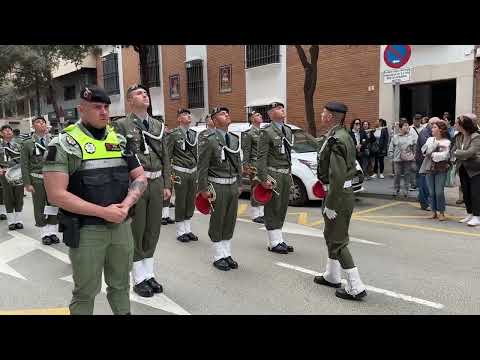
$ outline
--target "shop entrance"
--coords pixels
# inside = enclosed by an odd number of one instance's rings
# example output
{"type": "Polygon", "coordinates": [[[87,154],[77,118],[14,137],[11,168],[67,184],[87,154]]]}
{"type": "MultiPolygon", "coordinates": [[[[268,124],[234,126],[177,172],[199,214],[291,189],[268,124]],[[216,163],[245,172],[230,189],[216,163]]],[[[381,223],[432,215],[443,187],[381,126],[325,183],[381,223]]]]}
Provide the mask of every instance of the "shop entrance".
{"type": "Polygon", "coordinates": [[[456,79],[445,80],[430,82],[400,85],[400,117],[406,117],[411,124],[413,116],[417,113],[430,117],[436,116],[442,118],[444,112],[448,111],[453,118],[455,115],[456,93],[456,79]]]}

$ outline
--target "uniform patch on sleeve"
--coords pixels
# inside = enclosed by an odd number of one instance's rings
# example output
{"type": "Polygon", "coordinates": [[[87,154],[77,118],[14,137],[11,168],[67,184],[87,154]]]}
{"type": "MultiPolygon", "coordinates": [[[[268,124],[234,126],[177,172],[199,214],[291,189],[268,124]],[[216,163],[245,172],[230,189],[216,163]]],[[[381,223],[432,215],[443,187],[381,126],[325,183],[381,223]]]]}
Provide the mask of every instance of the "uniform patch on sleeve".
{"type": "Polygon", "coordinates": [[[333,137],[329,137],[328,141],[328,145],[330,146],[334,145],[337,141],[337,139],[332,136],[333,137]]]}
{"type": "Polygon", "coordinates": [[[54,161],[56,160],[57,148],[54,144],[53,146],[48,146],[48,151],[45,160],[48,161],[54,161]]]}

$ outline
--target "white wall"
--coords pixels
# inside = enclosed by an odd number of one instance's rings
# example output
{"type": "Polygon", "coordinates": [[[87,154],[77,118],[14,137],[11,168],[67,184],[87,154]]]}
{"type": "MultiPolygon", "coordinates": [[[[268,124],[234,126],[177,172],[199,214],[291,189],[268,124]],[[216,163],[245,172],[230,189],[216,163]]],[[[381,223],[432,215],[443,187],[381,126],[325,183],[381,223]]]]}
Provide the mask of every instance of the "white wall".
{"type": "Polygon", "coordinates": [[[161,47],[160,44],[157,48],[158,53],[159,65],[159,73],[160,87],[153,87],[149,88],[152,104],[152,114],[155,116],[162,116],[165,120],[165,108],[164,99],[163,82],[162,59],[162,54],[161,47]]]}
{"type": "Polygon", "coordinates": [[[245,69],[246,75],[246,107],[266,105],[271,102],[278,101],[286,104],[286,72],[286,45],[280,45],[280,64],[269,64],[252,68],[245,69]]]}
{"type": "Polygon", "coordinates": [[[120,94],[110,95],[111,102],[110,109],[110,117],[119,116],[125,116],[125,109],[123,81],[123,71],[122,62],[123,64],[121,47],[119,46],[114,47],[109,45],[104,46],[100,46],[102,49],[102,57],[103,57],[114,51],[118,54],[118,62],[119,82],[120,94]]]}
{"type": "MultiPolygon", "coordinates": [[[[412,45],[412,52],[411,57],[408,63],[401,68],[412,68],[410,81],[406,82],[402,82],[402,84],[409,84],[450,79],[456,79],[456,99],[455,116],[465,112],[471,112],[473,105],[473,67],[474,55],[473,53],[474,45],[412,45]]],[[[392,84],[384,84],[383,73],[386,70],[393,70],[384,63],[383,54],[386,46],[382,44],[380,53],[379,112],[380,117],[386,119],[389,123],[393,122],[394,111],[393,106],[393,88],[392,84]]]]}

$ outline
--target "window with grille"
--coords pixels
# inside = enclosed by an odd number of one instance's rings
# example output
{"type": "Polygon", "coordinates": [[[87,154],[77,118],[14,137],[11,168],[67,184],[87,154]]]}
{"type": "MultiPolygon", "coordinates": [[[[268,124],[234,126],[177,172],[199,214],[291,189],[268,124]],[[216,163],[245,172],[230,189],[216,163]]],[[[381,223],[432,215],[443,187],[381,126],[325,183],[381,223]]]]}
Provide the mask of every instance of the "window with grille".
{"type": "MultiPolygon", "coordinates": [[[[149,45],[148,48],[145,64],[148,76],[147,80],[142,78],[142,82],[147,88],[156,87],[161,87],[160,80],[160,74],[159,70],[160,68],[159,64],[158,47],[157,45],[149,45]]],[[[143,74],[142,72],[139,73],[143,74]]]]}
{"type": "Polygon", "coordinates": [[[65,86],[64,89],[64,99],[65,101],[72,100],[76,98],[75,90],[75,86],[65,86]]]}
{"type": "Polygon", "coordinates": [[[271,121],[268,116],[268,105],[264,105],[262,106],[258,106],[248,107],[248,113],[250,113],[254,111],[260,113],[262,116],[264,122],[269,122],[271,121]]]}
{"type": "Polygon", "coordinates": [[[246,67],[249,68],[260,66],[273,63],[280,63],[280,45],[246,45],[246,67]]]}
{"type": "Polygon", "coordinates": [[[116,94],[120,93],[119,83],[118,64],[118,53],[111,53],[102,58],[103,66],[103,72],[104,88],[108,95],[116,94]]]}
{"type": "Polygon", "coordinates": [[[188,108],[204,108],[204,94],[203,71],[203,64],[202,60],[194,60],[186,63],[187,82],[188,108]]]}

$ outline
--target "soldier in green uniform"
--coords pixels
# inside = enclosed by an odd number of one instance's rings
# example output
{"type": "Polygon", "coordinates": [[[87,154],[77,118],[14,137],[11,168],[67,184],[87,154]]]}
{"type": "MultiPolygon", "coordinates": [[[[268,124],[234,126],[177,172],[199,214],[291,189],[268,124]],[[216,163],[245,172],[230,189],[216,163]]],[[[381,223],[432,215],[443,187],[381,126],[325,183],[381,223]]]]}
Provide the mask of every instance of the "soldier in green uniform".
{"type": "Polygon", "coordinates": [[[291,128],[284,123],[286,116],[284,106],[281,102],[274,102],[269,105],[268,115],[273,122],[261,130],[260,134],[257,165],[258,177],[261,181],[261,185],[267,189],[274,189],[277,193],[273,192],[272,199],[265,205],[264,214],[265,212],[264,221],[269,241],[268,250],[276,253],[285,254],[294,250],[292,246],[287,245],[283,239],[282,230],[288,207],[290,188],[292,186],[291,167],[291,148],[294,142],[294,136],[291,128]]]}
{"type": "Polygon", "coordinates": [[[250,215],[252,220],[257,223],[264,223],[264,206],[256,201],[253,196],[253,188],[255,184],[254,179],[257,171],[258,143],[260,136],[260,127],[263,121],[262,115],[259,113],[254,111],[248,115],[251,126],[247,131],[242,132],[242,137],[243,163],[244,173],[249,176],[251,184],[251,202],[250,215]]]}
{"type": "Polygon", "coordinates": [[[211,214],[208,233],[214,247],[214,260],[213,265],[218,269],[224,271],[238,268],[238,263],[233,260],[231,252],[231,241],[234,232],[237,216],[239,189],[241,178],[241,147],[240,138],[232,133],[228,132],[228,127],[231,122],[228,107],[216,107],[211,112],[211,117],[217,129],[202,132],[199,139],[198,186],[198,191],[204,199],[214,198],[213,205],[214,210],[211,214]]]}
{"type": "Polygon", "coordinates": [[[197,241],[198,237],[191,231],[191,219],[194,213],[197,176],[197,137],[195,132],[189,129],[192,120],[190,111],[187,109],[179,109],[177,112],[177,121],[179,125],[169,135],[167,139],[169,154],[172,164],[172,172],[177,180],[174,182],[175,202],[175,210],[176,232],[177,240],[182,242],[197,241]]]}
{"type": "Polygon", "coordinates": [[[101,290],[103,272],[107,288],[107,298],[114,314],[122,315],[130,313],[129,285],[129,274],[132,267],[133,249],[133,240],[128,217],[129,210],[138,200],[146,189],[147,183],[143,170],[137,158],[126,150],[126,139],[114,131],[108,124],[110,99],[103,89],[92,86],[81,90],[79,110],[81,121],[67,127],[49,143],[43,168],[44,182],[49,201],[60,208],[59,218],[63,234],[63,240],[69,248],[69,255],[72,265],[74,286],[72,299],[70,305],[70,313],[74,315],[93,315],[95,297],[101,290]]]}
{"type": "Polygon", "coordinates": [[[3,139],[0,145],[0,181],[2,185],[4,200],[7,214],[8,226],[9,230],[23,229],[23,225],[22,216],[24,191],[23,184],[19,183],[12,184],[8,182],[5,176],[7,170],[12,167],[20,163],[20,152],[21,146],[13,140],[13,129],[8,125],[3,125],[0,130],[2,133],[3,139]]]}
{"type": "Polygon", "coordinates": [[[26,191],[32,193],[35,222],[35,226],[40,227],[42,244],[49,245],[61,242],[56,234],[58,221],[57,216],[58,208],[53,206],[48,203],[43,181],[42,169],[44,161],[44,154],[51,139],[47,129],[45,118],[39,116],[32,121],[35,131],[32,137],[24,141],[21,151],[21,159],[23,183],[26,191]]]}
{"type": "Polygon", "coordinates": [[[147,189],[136,205],[132,221],[132,231],[134,239],[134,259],[132,275],[135,283],[134,290],[139,296],[150,297],[163,291],[163,287],[156,280],[154,276],[154,253],[159,238],[161,225],[161,216],[164,198],[168,199],[171,195],[171,166],[164,134],[165,127],[163,123],[150,117],[147,112],[150,101],[146,89],[140,85],[131,85],[127,91],[127,100],[132,112],[125,118],[115,121],[114,125],[117,131],[129,139],[132,149],[136,154],[144,168],[148,183],[147,189]]]}
{"type": "Polygon", "coordinates": [[[352,180],[356,172],[356,150],[352,139],[344,124],[345,117],[348,109],[343,103],[333,101],[326,104],[321,116],[322,122],[329,130],[319,144],[317,176],[322,183],[327,186],[327,195],[322,205],[325,224],[324,235],[328,250],[328,256],[325,273],[314,278],[315,283],[336,288],[336,296],[343,299],[358,300],[367,295],[365,287],[360,278],[359,273],[348,248],[349,238],[348,231],[354,206],[354,195],[352,187],[352,180]],[[346,273],[347,283],[344,289],[341,289],[341,268],[346,273]]]}
{"type": "MultiPolygon", "coordinates": [[[[164,225],[174,224],[175,222],[174,220],[170,218],[170,209],[171,205],[174,200],[175,193],[173,187],[172,188],[172,193],[170,198],[164,198],[162,212],[162,217],[161,224],[164,225]]],[[[168,144],[168,139],[170,134],[172,131],[165,126],[164,135],[165,138],[168,144]]]]}

